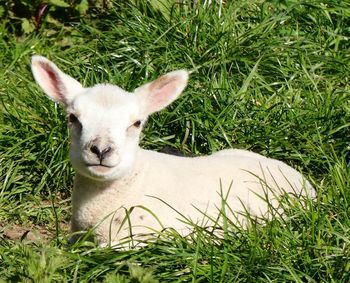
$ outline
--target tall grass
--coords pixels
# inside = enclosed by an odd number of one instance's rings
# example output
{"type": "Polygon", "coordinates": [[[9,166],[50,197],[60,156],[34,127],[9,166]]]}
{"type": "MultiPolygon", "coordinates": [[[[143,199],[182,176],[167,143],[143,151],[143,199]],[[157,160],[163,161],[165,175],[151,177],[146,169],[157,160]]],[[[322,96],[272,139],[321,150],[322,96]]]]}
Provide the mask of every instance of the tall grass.
{"type": "Polygon", "coordinates": [[[345,1],[226,1],[223,5],[186,2],[172,5],[170,11],[141,1],[115,1],[109,11],[92,20],[78,19],[59,30],[51,30],[19,38],[12,34],[2,25],[0,31],[0,234],[0,277],[7,281],[60,282],[346,282],[350,280],[349,202],[350,198],[350,92],[349,85],[350,63],[350,5],[345,1]],[[68,134],[63,111],[47,99],[34,83],[29,66],[32,54],[41,54],[53,60],[65,71],[87,86],[102,82],[113,83],[130,90],[168,71],[180,68],[192,70],[189,86],[182,97],[166,110],[151,117],[144,131],[142,146],[156,151],[168,145],[184,152],[200,155],[231,147],[248,149],[286,162],[302,171],[314,183],[319,197],[305,209],[295,204],[288,209],[286,218],[273,220],[265,225],[254,225],[246,230],[228,224],[224,240],[205,230],[196,227],[194,233],[184,238],[168,230],[156,241],[141,249],[116,251],[98,248],[88,241],[67,247],[68,232],[63,224],[68,222],[70,213],[69,198],[74,174],[68,162],[68,134]],[[49,240],[26,241],[25,236],[14,239],[5,236],[8,231],[19,226],[32,230],[46,230],[50,232],[49,240]]]}

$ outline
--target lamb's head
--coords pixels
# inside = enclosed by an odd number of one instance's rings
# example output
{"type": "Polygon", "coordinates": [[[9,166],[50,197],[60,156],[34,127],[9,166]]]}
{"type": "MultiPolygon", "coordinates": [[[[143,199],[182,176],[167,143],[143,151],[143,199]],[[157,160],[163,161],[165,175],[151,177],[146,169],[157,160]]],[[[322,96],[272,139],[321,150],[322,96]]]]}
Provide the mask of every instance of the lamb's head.
{"type": "Polygon", "coordinates": [[[185,70],[174,71],[138,88],[132,94],[117,86],[105,84],[100,84],[86,89],[77,81],[63,72],[52,62],[42,56],[33,56],[32,61],[32,71],[37,82],[48,96],[54,101],[60,103],[64,108],[67,114],[71,138],[70,157],[72,165],[78,173],[96,180],[113,180],[124,176],[133,166],[137,152],[140,133],[143,125],[150,114],[164,108],[179,96],[187,84],[188,74],[185,70]]]}

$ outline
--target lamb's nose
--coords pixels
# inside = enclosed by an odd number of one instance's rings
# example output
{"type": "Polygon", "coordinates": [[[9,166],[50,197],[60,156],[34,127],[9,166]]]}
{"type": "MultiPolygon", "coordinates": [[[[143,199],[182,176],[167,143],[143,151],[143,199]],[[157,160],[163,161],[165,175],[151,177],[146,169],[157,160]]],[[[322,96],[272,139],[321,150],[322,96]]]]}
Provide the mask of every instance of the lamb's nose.
{"type": "Polygon", "coordinates": [[[112,151],[112,148],[109,146],[108,146],[105,148],[101,150],[97,145],[92,145],[90,148],[91,152],[93,153],[99,158],[100,162],[112,151]]]}

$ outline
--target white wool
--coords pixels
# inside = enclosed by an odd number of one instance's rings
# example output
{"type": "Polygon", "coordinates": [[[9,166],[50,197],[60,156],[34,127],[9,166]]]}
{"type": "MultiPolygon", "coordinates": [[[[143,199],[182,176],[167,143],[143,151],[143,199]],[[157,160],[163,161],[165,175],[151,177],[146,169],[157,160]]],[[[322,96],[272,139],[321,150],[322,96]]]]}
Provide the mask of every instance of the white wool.
{"type": "Polygon", "coordinates": [[[248,212],[254,216],[268,216],[269,208],[278,206],[277,198],[285,193],[291,193],[295,196],[315,197],[315,191],[308,181],[298,172],[284,163],[249,151],[232,149],[220,151],[209,156],[199,157],[180,157],[142,149],[138,146],[141,129],[149,115],[164,108],[178,97],[187,85],[188,73],[184,70],[169,73],[148,84],[142,86],[130,93],[114,85],[101,84],[90,88],[83,88],[80,83],[61,71],[49,60],[40,56],[33,56],[32,67],[35,79],[49,97],[63,106],[68,114],[71,134],[71,145],[70,154],[71,162],[76,171],[72,200],[73,211],[72,218],[72,232],[95,228],[95,234],[100,243],[117,242],[131,234],[146,234],[170,227],[182,233],[186,233],[188,226],[182,216],[204,226],[213,225],[213,221],[203,214],[216,219],[225,197],[228,207],[228,216],[237,218],[239,222],[244,221],[239,212],[248,212]],[[126,211],[131,212],[126,220],[126,211]]]}

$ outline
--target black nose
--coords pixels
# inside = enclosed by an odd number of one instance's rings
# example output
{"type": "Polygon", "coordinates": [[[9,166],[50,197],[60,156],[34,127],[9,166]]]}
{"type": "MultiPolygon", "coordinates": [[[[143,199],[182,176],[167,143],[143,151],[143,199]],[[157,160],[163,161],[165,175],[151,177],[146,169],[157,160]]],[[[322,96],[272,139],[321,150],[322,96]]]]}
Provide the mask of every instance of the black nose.
{"type": "Polygon", "coordinates": [[[91,152],[94,153],[99,159],[101,163],[102,161],[105,157],[106,157],[109,152],[111,152],[112,148],[109,146],[101,150],[98,146],[94,145],[93,144],[90,148],[91,152]]]}

